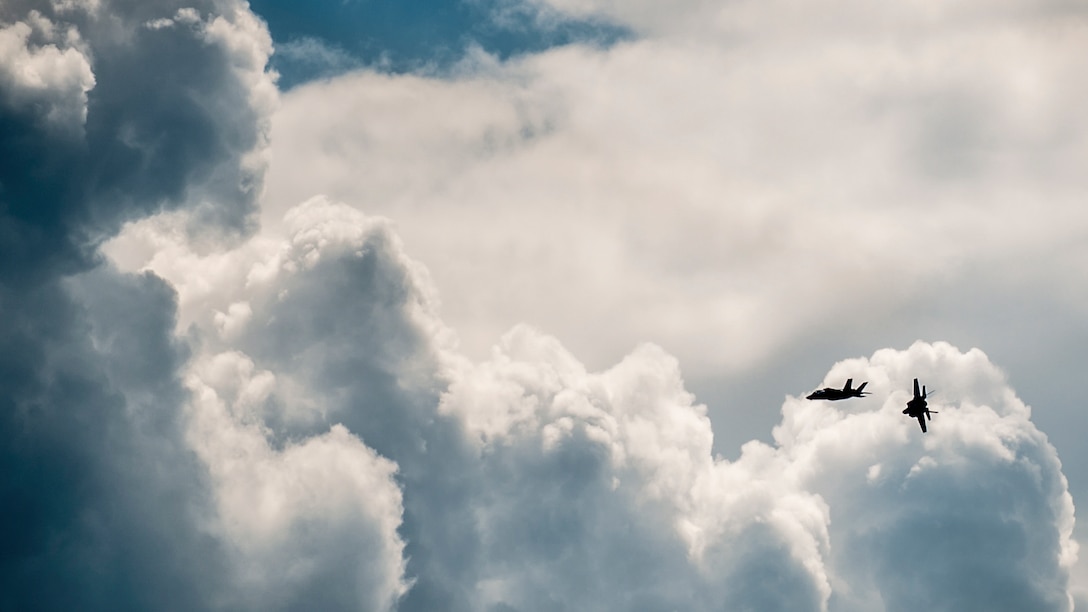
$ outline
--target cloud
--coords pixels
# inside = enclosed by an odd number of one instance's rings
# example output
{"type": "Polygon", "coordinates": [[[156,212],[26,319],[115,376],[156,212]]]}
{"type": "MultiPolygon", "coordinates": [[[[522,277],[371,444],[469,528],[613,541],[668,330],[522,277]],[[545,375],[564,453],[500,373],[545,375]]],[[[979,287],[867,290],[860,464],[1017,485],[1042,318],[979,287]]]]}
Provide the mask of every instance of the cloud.
{"type": "Polygon", "coordinates": [[[277,224],[285,211],[316,193],[393,220],[409,251],[427,266],[441,295],[442,317],[458,334],[466,356],[486,360],[494,340],[523,322],[553,334],[593,371],[608,368],[641,342],[653,341],[675,356],[717,427],[716,451],[733,458],[751,437],[767,441],[782,394],[811,389],[831,358],[868,353],[881,346],[905,347],[919,337],[981,347],[1008,370],[1011,383],[1027,402],[1046,406],[1036,421],[1061,451],[1075,497],[1088,490],[1088,457],[1075,432],[1085,427],[1072,365],[1085,359],[1084,290],[1066,279],[1081,276],[1085,263],[1084,173],[1079,169],[1088,143],[1080,100],[1085,38],[1079,9],[1070,4],[1011,2],[981,10],[977,3],[957,2],[935,11],[918,4],[876,7],[847,3],[705,3],[652,7],[629,3],[601,6],[638,34],[606,49],[574,44],[512,59],[478,55],[445,72],[396,76],[364,71],[290,90],[274,118],[263,224],[277,224]]]}
{"type": "MultiPolygon", "coordinates": [[[[524,331],[508,338],[487,368],[499,363],[508,374],[484,387],[504,391],[478,394],[470,405],[495,409],[484,398],[500,397],[512,415],[531,415],[543,422],[508,426],[547,449],[580,429],[610,455],[613,473],[621,483],[633,481],[637,498],[667,503],[670,513],[657,517],[663,529],[687,545],[696,567],[731,568],[721,592],[737,609],[787,606],[818,610],[830,600],[831,609],[871,609],[879,601],[889,610],[927,608],[954,609],[983,605],[997,609],[1068,609],[1067,578],[1077,550],[1072,540],[1073,506],[1054,449],[1028,419],[1029,411],[1008,389],[1000,372],[976,349],[965,354],[946,344],[916,344],[908,351],[881,350],[870,359],[838,364],[827,381],[839,379],[835,371],[880,383],[886,399],[857,414],[792,397],[783,407],[783,421],[775,431],[775,447],[750,442],[735,463],[710,459],[709,424],[674,381],[674,403],[656,401],[653,382],[676,365],[653,360],[631,377],[620,373],[657,349],[643,349],[603,375],[606,393],[592,394],[595,378],[575,369],[572,383],[560,383],[572,365],[521,348],[533,344],[524,331]],[[900,413],[906,390],[912,374],[926,377],[942,390],[942,410],[932,436],[922,437],[900,413]],[[789,589],[772,580],[784,573],[796,575],[789,589]],[[787,555],[775,563],[774,551],[787,555]]],[[[476,427],[485,434],[494,429],[493,415],[476,427]]],[[[459,397],[459,383],[455,382],[445,400],[459,397]]],[[[506,439],[491,445],[514,444],[506,439]]]]}
{"type": "MultiPolygon", "coordinates": [[[[446,328],[435,317],[425,275],[404,255],[386,223],[317,197],[288,212],[286,235],[260,259],[240,248],[232,265],[252,282],[225,286],[219,300],[249,303],[253,314],[243,327],[217,337],[207,319],[198,332],[202,354],[187,371],[196,398],[190,439],[216,481],[219,521],[226,537],[261,548],[315,515],[342,540],[356,533],[384,533],[385,545],[357,548],[355,558],[371,560],[361,574],[401,577],[381,592],[395,595],[397,585],[411,584],[398,609],[429,609],[441,601],[451,609],[476,610],[505,605],[525,609],[607,606],[619,591],[633,604],[701,607],[731,594],[750,579],[749,557],[764,571],[792,573],[800,584],[787,594],[765,589],[740,597],[818,608],[829,587],[810,557],[820,548],[820,504],[803,492],[787,491],[783,503],[765,492],[727,528],[744,543],[743,552],[716,552],[730,579],[715,585],[712,570],[691,563],[699,526],[682,527],[682,510],[692,504],[694,480],[711,467],[709,420],[683,387],[676,361],[655,347],[641,349],[604,376],[593,376],[555,341],[525,327],[510,334],[492,362],[476,366],[459,355],[446,328]],[[362,515],[340,524],[335,499],[316,484],[307,487],[317,504],[283,486],[298,469],[291,458],[305,453],[319,460],[331,491],[349,488],[346,477],[366,478],[362,515]],[[353,471],[337,476],[331,456],[307,450],[330,438],[356,451],[353,471]],[[277,501],[265,532],[238,519],[250,499],[273,495],[277,501]],[[374,508],[376,489],[391,503],[374,508]],[[477,415],[478,406],[494,411],[477,415]]],[[[301,541],[287,540],[272,558],[300,556],[301,541]]]]}
{"type": "Polygon", "coordinates": [[[387,610],[405,590],[403,542],[396,533],[402,515],[401,493],[392,478],[397,466],[365,447],[341,425],[332,426],[327,433],[273,447],[266,436],[268,430],[256,409],[276,391],[277,379],[267,371],[254,372],[254,363],[240,353],[223,353],[197,361],[187,381],[192,395],[188,440],[211,474],[216,498],[216,534],[229,544],[241,587],[229,604],[246,609],[292,609],[317,606],[326,609],[387,610]]]}
{"type": "Polygon", "coordinates": [[[20,14],[13,6],[0,15],[5,24],[1,39],[8,50],[0,64],[0,79],[4,84],[2,196],[5,207],[1,223],[6,277],[33,277],[40,267],[71,270],[86,267],[93,258],[93,247],[116,232],[127,219],[181,206],[197,211],[205,232],[239,233],[249,226],[265,165],[263,158],[268,119],[277,92],[264,67],[272,42],[253,14],[229,3],[220,15],[198,5],[190,9],[205,19],[186,28],[151,30],[141,25],[151,18],[174,14],[178,8],[152,3],[94,11],[59,10],[43,3],[20,14]]]}
{"type": "MultiPolygon", "coordinates": [[[[834,365],[824,384],[848,377],[868,381],[875,394],[848,406],[787,397],[773,443],[749,442],[734,462],[714,456],[708,411],[685,388],[678,361],[656,345],[642,345],[611,368],[594,373],[554,339],[525,325],[512,329],[482,362],[466,359],[438,317],[427,275],[407,257],[387,222],[316,197],[287,212],[286,234],[258,237],[264,256],[239,249],[233,267],[248,283],[226,283],[217,298],[223,305],[245,301],[253,313],[243,328],[216,336],[210,318],[200,325],[205,366],[190,369],[190,384],[221,388],[232,403],[203,404],[211,424],[194,439],[213,439],[213,432],[243,430],[261,452],[240,463],[227,452],[201,454],[214,475],[267,461],[276,474],[291,474],[290,454],[335,439],[358,455],[353,472],[390,502],[376,507],[372,493],[358,518],[332,528],[383,534],[379,557],[363,575],[396,577],[382,592],[392,599],[405,588],[397,609],[426,609],[445,601],[451,609],[686,608],[855,610],[986,605],[998,609],[1070,609],[1069,571],[1076,558],[1072,503],[1055,449],[1030,421],[1030,412],[983,352],[920,342],[904,351],[888,349],[834,365]],[[900,413],[914,376],[939,390],[933,403],[939,412],[928,435],[900,413]]],[[[278,517],[327,516],[332,499],[317,504],[283,493],[278,517]]],[[[229,496],[260,479],[247,475],[231,486],[220,484],[220,519],[232,526],[229,496]]],[[[224,267],[213,257],[191,259],[194,268],[172,272],[183,279],[204,263],[224,267]]],[[[314,452],[329,475],[338,461],[314,452]]],[[[283,555],[301,545],[294,540],[283,545],[283,555]]]]}
{"type": "Polygon", "coordinates": [[[3,407],[0,428],[5,485],[0,489],[5,515],[0,605],[14,609],[36,606],[46,609],[82,608],[92,610],[169,607],[208,608],[220,589],[223,563],[220,544],[201,529],[198,518],[208,506],[201,468],[183,442],[179,409],[184,394],[176,375],[187,353],[172,335],[173,292],[155,276],[121,276],[103,269],[63,284],[49,283],[16,294],[5,287],[2,344],[3,407]]]}
{"type": "MultiPolygon", "coordinates": [[[[486,60],[443,79],[360,73],[291,90],[274,120],[268,219],[317,192],[397,220],[401,233],[444,290],[444,312],[473,356],[483,357],[494,338],[521,321],[551,330],[597,368],[615,361],[639,339],[651,339],[676,352],[698,378],[739,372],[788,348],[801,337],[844,320],[874,322],[925,312],[933,294],[968,301],[967,283],[984,283],[990,293],[1010,284],[1065,305],[1046,266],[1058,247],[1067,261],[1079,260],[1083,216],[1074,205],[1083,185],[1073,166],[1085,148],[1084,124],[1064,85],[1080,68],[1074,16],[1058,14],[1026,21],[982,21],[972,28],[955,28],[937,19],[897,31],[884,13],[863,13],[842,25],[852,36],[829,37],[821,27],[774,21],[759,11],[757,24],[736,20],[744,36],[706,40],[659,33],[605,50],[570,46],[503,63],[486,60]],[[887,37],[861,35],[860,31],[879,26],[887,37]]],[[[929,336],[919,323],[914,337],[929,336]]],[[[831,18],[846,16],[826,6],[831,18]]]]}
{"type": "Polygon", "coordinates": [[[999,609],[1069,609],[1068,572],[1076,558],[1077,544],[1072,540],[1073,506],[1055,449],[1030,421],[1030,411],[1007,386],[1004,375],[977,348],[964,353],[945,343],[916,343],[906,351],[880,350],[870,358],[839,362],[825,380],[831,382],[850,374],[869,380],[877,396],[863,400],[871,411],[852,412],[791,398],[783,408],[783,422],[775,431],[775,441],[812,464],[808,487],[830,501],[833,572],[850,585],[832,602],[835,609],[871,609],[881,599],[888,611],[922,606],[946,609],[978,606],[999,609]],[[930,405],[941,412],[933,418],[931,432],[922,436],[899,410],[909,397],[912,376],[939,390],[930,405]],[[871,583],[874,592],[866,593],[856,585],[871,583]]]}
{"type": "Polygon", "coordinates": [[[64,131],[80,131],[86,119],[87,109],[87,92],[94,87],[95,81],[88,59],[81,51],[78,31],[72,28],[63,33],[56,32],[53,22],[36,11],[31,11],[26,22],[19,21],[0,29],[0,48],[7,59],[0,67],[0,83],[7,106],[12,110],[41,114],[38,118],[50,127],[64,131]],[[32,34],[46,42],[39,45],[31,44],[30,39],[32,34]]]}
{"type": "MultiPolygon", "coordinates": [[[[5,70],[78,50],[94,81],[77,69],[43,89],[48,104],[4,103],[0,142],[6,163],[0,170],[0,310],[0,460],[6,476],[0,495],[7,517],[0,560],[0,607],[66,609],[331,609],[404,610],[709,609],[896,610],[921,607],[1069,610],[1069,571],[1077,557],[1071,499],[1056,452],[999,370],[982,351],[924,342],[834,364],[824,383],[869,379],[873,396],[844,405],[786,398],[771,442],[749,441],[734,461],[715,456],[711,417],[687,387],[679,355],[646,342],[599,367],[535,325],[511,325],[482,356],[466,350],[440,312],[440,291],[394,220],[359,211],[393,195],[391,212],[406,213],[421,202],[450,235],[464,231],[524,268],[501,277],[518,289],[546,287],[557,305],[574,294],[609,298],[580,301],[592,339],[630,337],[605,328],[667,321],[691,302],[680,291],[661,304],[631,298],[661,293],[657,273],[682,271],[702,253],[722,254],[728,292],[694,315],[736,334],[733,368],[760,357],[758,342],[771,326],[745,331],[758,314],[781,324],[780,341],[842,305],[814,279],[798,295],[783,289],[806,277],[781,265],[810,257],[839,271],[873,270],[859,252],[911,271],[910,284],[941,267],[959,232],[926,239],[936,252],[906,258],[844,231],[842,250],[804,246],[780,255],[749,236],[797,208],[791,199],[820,174],[805,162],[815,138],[794,131],[810,124],[781,104],[758,116],[767,98],[720,91],[669,118],[656,110],[689,99],[646,89],[647,75],[675,78],[676,87],[729,66],[740,83],[786,93],[787,74],[757,68],[805,68],[772,52],[764,64],[738,68],[721,49],[699,64],[684,45],[659,38],[604,51],[573,47],[518,61],[466,63],[452,79],[362,74],[324,86],[328,104],[367,110],[352,138],[328,142],[359,147],[369,175],[352,206],[281,177],[255,225],[276,91],[265,67],[271,45],[261,22],[239,4],[84,4],[5,5],[5,70]],[[681,193],[680,202],[708,203],[717,178],[683,151],[716,149],[692,129],[721,112],[711,98],[733,109],[711,135],[735,134],[740,146],[711,159],[735,163],[728,215],[694,205],[664,220],[642,194],[681,193]],[[924,436],[900,411],[915,375],[940,390],[934,428],[924,436]],[[605,280],[628,260],[641,270],[618,295],[586,293],[585,269],[605,280]],[[81,135],[55,133],[49,111],[85,108],[81,135]],[[493,205],[538,188],[538,205],[559,201],[568,208],[505,211],[493,205]],[[783,123],[782,168],[768,163],[757,136],[783,123]],[[728,233],[724,247],[684,241],[703,226],[728,233]],[[618,198],[600,178],[637,177],[618,198]],[[569,257],[549,272],[535,267],[554,254],[569,257]],[[687,138],[670,144],[659,136],[684,125],[687,138]],[[689,168],[679,192],[667,191],[676,171],[689,168]],[[569,223],[582,207],[593,210],[590,223],[569,223]],[[805,303],[814,316],[785,307],[786,298],[805,303]],[[627,117],[614,96],[634,93],[627,117]],[[585,88],[586,74],[601,75],[600,88],[585,88]],[[808,171],[771,188],[789,169],[808,171]],[[747,133],[740,115],[763,118],[747,133]],[[567,256],[563,236],[581,237],[567,256]]],[[[976,173],[975,146],[988,131],[984,121],[965,132],[958,178],[976,173]]],[[[872,219],[877,233],[902,238],[895,215],[872,219]]],[[[828,89],[817,88],[809,108],[828,112],[828,89]]],[[[800,220],[830,232],[836,225],[802,210],[800,220]]],[[[913,142],[879,151],[912,160],[913,142]]]]}
{"type": "Polygon", "coordinates": [[[152,15],[176,11],[158,2],[129,6],[66,2],[15,2],[0,7],[0,154],[0,303],[4,318],[0,329],[0,460],[5,476],[0,503],[5,510],[0,607],[7,609],[212,609],[231,591],[232,572],[223,543],[207,531],[205,523],[213,508],[204,468],[187,444],[182,410],[187,394],[179,375],[191,352],[174,334],[175,293],[160,277],[125,274],[103,265],[95,247],[126,221],[165,208],[189,207],[227,233],[243,230],[256,195],[248,181],[259,180],[262,126],[270,109],[262,105],[261,92],[276,94],[263,71],[262,48],[259,28],[232,4],[224,4],[226,17],[208,13],[207,29],[162,35],[139,26],[152,15]]]}

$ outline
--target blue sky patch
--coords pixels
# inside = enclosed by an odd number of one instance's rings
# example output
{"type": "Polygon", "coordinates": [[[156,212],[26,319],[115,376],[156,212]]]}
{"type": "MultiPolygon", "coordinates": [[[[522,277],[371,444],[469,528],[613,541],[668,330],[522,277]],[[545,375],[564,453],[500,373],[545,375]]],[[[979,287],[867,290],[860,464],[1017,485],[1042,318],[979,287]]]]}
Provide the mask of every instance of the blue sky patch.
{"type": "Polygon", "coordinates": [[[603,21],[570,19],[553,11],[499,0],[458,1],[442,0],[320,0],[303,5],[289,0],[252,0],[251,8],[267,22],[276,46],[271,65],[280,73],[279,87],[286,89],[310,80],[332,76],[354,68],[366,66],[397,72],[444,69],[461,59],[469,48],[477,47],[502,59],[577,42],[608,45],[630,35],[624,28],[603,21]]]}

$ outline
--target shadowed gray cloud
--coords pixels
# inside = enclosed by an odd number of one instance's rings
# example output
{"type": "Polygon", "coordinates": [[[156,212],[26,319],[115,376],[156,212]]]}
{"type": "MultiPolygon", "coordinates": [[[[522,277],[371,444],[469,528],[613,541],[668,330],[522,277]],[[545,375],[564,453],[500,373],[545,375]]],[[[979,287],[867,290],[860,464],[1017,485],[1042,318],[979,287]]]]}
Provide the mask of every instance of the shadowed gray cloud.
{"type": "MultiPolygon", "coordinates": [[[[479,468],[456,422],[436,413],[439,394],[446,384],[441,377],[433,347],[410,313],[421,298],[399,255],[391,249],[392,234],[381,228],[355,250],[334,245],[322,251],[319,264],[277,285],[277,291],[255,304],[255,315],[237,344],[260,366],[300,385],[319,409],[308,415],[290,417],[274,416],[267,422],[279,425],[270,433],[278,439],[295,439],[323,431],[340,422],[370,447],[398,464],[396,479],[404,491],[404,517],[400,532],[406,543],[407,577],[415,582],[398,609],[407,610],[474,610],[467,596],[477,577],[478,529],[469,499],[478,494],[479,468]]],[[[368,552],[358,549],[359,562],[365,562],[368,552]]]]}
{"type": "MultiPolygon", "coordinates": [[[[0,24],[18,23],[35,10],[59,32],[71,28],[79,34],[77,41],[26,41],[31,54],[45,47],[80,52],[93,71],[93,86],[86,94],[86,123],[58,128],[48,125],[46,111],[58,104],[70,104],[71,91],[43,92],[33,104],[0,107],[0,202],[3,206],[0,222],[0,259],[6,281],[39,279],[41,274],[82,269],[92,264],[94,246],[113,235],[126,220],[185,205],[194,209],[201,227],[231,234],[248,230],[263,169],[241,158],[263,143],[265,122],[252,99],[253,87],[240,72],[262,67],[245,65],[236,49],[210,35],[203,21],[155,29],[145,26],[149,20],[173,17],[180,7],[192,8],[200,19],[214,17],[217,3],[175,3],[171,2],[103,3],[96,11],[55,11],[50,3],[41,2],[28,6],[6,6],[0,13],[0,24]]],[[[234,12],[240,8],[226,2],[223,7],[234,12]]],[[[18,82],[5,85],[18,90],[18,82]]]]}
{"type": "MultiPolygon", "coordinates": [[[[30,76],[0,81],[0,259],[0,467],[5,475],[0,493],[4,543],[0,556],[0,608],[74,610],[212,609],[218,606],[230,575],[220,543],[204,530],[210,497],[204,468],[185,443],[181,409],[187,396],[178,377],[189,351],[174,338],[175,293],[154,275],[125,275],[99,266],[95,247],[129,220],[186,204],[225,234],[246,231],[261,168],[245,164],[241,158],[260,143],[262,124],[227,46],[204,36],[198,28],[152,31],[142,25],[148,19],[174,15],[182,4],[159,2],[102,2],[98,8],[56,8],[60,3],[14,2],[0,6],[0,27],[9,33],[29,32],[19,53],[0,59],[7,74],[30,76]],[[60,80],[57,71],[71,69],[80,81],[60,80]]],[[[239,8],[229,3],[196,3],[197,11],[239,8]]]]}
{"type": "Polygon", "coordinates": [[[198,518],[207,509],[203,470],[183,442],[179,411],[184,395],[176,375],[187,354],[172,338],[173,291],[153,276],[129,277],[102,270],[75,279],[76,292],[87,300],[73,300],[67,284],[45,283],[18,295],[4,294],[4,324],[0,333],[0,378],[4,390],[0,415],[0,445],[4,484],[0,492],[4,516],[0,606],[9,609],[58,609],[116,610],[182,607],[196,609],[211,607],[224,577],[219,545],[200,529],[198,518]]]}

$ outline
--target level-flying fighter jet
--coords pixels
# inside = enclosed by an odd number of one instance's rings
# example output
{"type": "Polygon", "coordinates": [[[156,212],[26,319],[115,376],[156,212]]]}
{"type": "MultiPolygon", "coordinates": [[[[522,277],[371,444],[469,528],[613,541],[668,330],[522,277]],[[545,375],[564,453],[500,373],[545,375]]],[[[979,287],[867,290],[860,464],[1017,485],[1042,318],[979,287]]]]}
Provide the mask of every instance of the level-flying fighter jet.
{"type": "Polygon", "coordinates": [[[917,418],[923,433],[927,432],[926,420],[932,420],[930,415],[938,412],[929,410],[926,399],[927,395],[925,385],[922,385],[920,393],[918,379],[915,377],[913,385],[914,397],[907,403],[907,407],[902,412],[912,418],[917,418]]]}
{"type": "Polygon", "coordinates": [[[856,389],[852,389],[852,378],[847,380],[843,388],[839,389],[829,387],[815,391],[806,397],[806,399],[813,400],[828,400],[835,401],[855,397],[861,397],[869,393],[863,391],[868,382],[864,382],[856,389]]]}

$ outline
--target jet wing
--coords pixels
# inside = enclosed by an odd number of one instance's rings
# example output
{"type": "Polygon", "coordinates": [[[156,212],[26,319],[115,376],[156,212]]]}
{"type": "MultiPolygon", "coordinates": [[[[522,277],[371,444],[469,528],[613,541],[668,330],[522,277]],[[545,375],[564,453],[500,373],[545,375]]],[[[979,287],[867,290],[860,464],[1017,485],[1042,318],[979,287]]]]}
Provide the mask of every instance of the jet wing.
{"type": "Polygon", "coordinates": [[[917,378],[915,378],[913,382],[914,392],[914,397],[916,398],[920,398],[921,394],[919,388],[919,383],[917,378]]]}
{"type": "Polygon", "coordinates": [[[917,418],[923,433],[927,433],[927,428],[925,420],[925,414],[919,414],[917,418]]]}

